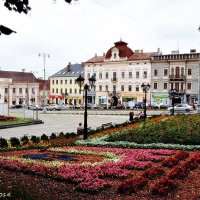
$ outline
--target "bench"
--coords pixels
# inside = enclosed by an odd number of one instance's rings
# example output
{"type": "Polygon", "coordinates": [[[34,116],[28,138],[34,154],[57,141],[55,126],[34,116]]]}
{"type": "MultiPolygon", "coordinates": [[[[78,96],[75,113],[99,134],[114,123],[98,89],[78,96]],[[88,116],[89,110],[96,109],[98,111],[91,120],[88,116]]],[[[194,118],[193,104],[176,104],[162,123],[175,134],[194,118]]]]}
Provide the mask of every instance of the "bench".
{"type": "Polygon", "coordinates": [[[102,128],[110,128],[108,127],[112,126],[112,122],[108,123],[102,124],[102,128]]]}

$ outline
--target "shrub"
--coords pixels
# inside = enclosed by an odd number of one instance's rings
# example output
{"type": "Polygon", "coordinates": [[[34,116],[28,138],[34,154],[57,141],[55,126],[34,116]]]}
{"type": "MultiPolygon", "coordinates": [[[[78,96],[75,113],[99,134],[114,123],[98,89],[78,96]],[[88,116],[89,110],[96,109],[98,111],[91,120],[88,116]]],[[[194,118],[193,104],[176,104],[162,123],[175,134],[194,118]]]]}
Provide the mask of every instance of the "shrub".
{"type": "Polygon", "coordinates": [[[52,133],[50,137],[50,139],[56,139],[56,134],[54,133],[52,133]]]}
{"type": "Polygon", "coordinates": [[[142,189],[147,185],[148,181],[147,179],[143,177],[139,177],[139,178],[130,179],[126,180],[120,184],[117,190],[120,193],[124,194],[128,194],[136,192],[137,190],[142,189]]]}
{"type": "Polygon", "coordinates": [[[183,167],[178,166],[176,167],[169,172],[168,177],[171,179],[183,179],[187,177],[189,173],[189,170],[187,169],[183,166],[183,167]]]}
{"type": "Polygon", "coordinates": [[[170,168],[175,166],[179,163],[179,159],[178,159],[175,157],[171,157],[167,159],[165,159],[162,163],[162,165],[165,167],[169,167],[170,168]]]}
{"type": "Polygon", "coordinates": [[[34,143],[39,143],[40,140],[39,137],[37,137],[33,135],[33,137],[32,135],[30,140],[34,143]]]}
{"type": "Polygon", "coordinates": [[[49,139],[47,135],[45,134],[44,133],[41,137],[41,140],[46,141],[49,139]]]}
{"type": "Polygon", "coordinates": [[[12,137],[10,139],[11,145],[12,147],[16,147],[20,146],[20,142],[18,138],[12,137]]]}
{"type": "Polygon", "coordinates": [[[156,177],[164,174],[166,172],[160,167],[153,167],[155,168],[150,168],[146,169],[144,173],[143,172],[142,176],[147,178],[152,179],[156,178],[156,177]]]}
{"type": "Polygon", "coordinates": [[[161,179],[157,182],[151,187],[151,192],[153,195],[164,196],[165,196],[173,190],[176,189],[177,186],[177,182],[174,180],[170,180],[169,178],[165,177],[161,179]]]}
{"type": "Polygon", "coordinates": [[[0,138],[0,148],[7,148],[8,146],[7,140],[3,138],[0,138]]]}
{"type": "Polygon", "coordinates": [[[179,159],[180,160],[184,160],[189,157],[189,153],[184,151],[178,151],[175,156],[175,158],[179,159]]]}
{"type": "Polygon", "coordinates": [[[20,141],[21,141],[23,145],[27,144],[29,141],[28,136],[24,135],[21,139],[20,141]]]}
{"type": "Polygon", "coordinates": [[[64,138],[64,133],[62,132],[60,132],[58,136],[60,138],[64,138]]]}

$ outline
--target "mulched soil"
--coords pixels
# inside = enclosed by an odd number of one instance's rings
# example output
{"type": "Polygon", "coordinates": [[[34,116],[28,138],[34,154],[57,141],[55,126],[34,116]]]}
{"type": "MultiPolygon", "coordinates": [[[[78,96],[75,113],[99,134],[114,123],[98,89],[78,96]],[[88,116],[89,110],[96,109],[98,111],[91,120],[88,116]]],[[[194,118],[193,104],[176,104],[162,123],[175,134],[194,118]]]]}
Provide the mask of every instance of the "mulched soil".
{"type": "MultiPolygon", "coordinates": [[[[123,181],[121,180],[108,178],[107,181],[112,183],[112,187],[100,192],[96,194],[85,193],[80,191],[75,190],[75,184],[44,177],[33,175],[28,174],[24,174],[20,172],[15,172],[3,169],[0,169],[0,193],[6,193],[11,192],[11,199],[17,199],[24,200],[24,196],[28,194],[30,195],[29,200],[69,200],[67,199],[74,200],[72,199],[81,200],[114,200],[112,199],[119,200],[180,200],[200,200],[200,166],[195,170],[190,172],[189,176],[185,179],[180,181],[177,189],[171,193],[164,197],[160,197],[154,196],[150,193],[148,187],[135,193],[129,195],[119,194],[117,190],[118,185],[123,181]],[[12,190],[18,191],[20,195],[17,197],[12,197],[12,190]]],[[[82,155],[81,156],[82,161],[90,159],[88,160],[101,161],[102,157],[82,155]]],[[[140,176],[143,171],[137,170],[133,170],[133,177],[140,176]]],[[[11,152],[5,152],[0,155],[11,155],[11,152]]],[[[154,163],[154,166],[159,166],[161,163],[154,163]]],[[[33,153],[38,151],[36,150],[32,150],[33,153]]],[[[20,157],[19,152],[15,153],[20,157]]],[[[190,156],[194,153],[190,152],[190,156]]],[[[171,169],[165,169],[166,171],[171,169]]],[[[24,151],[19,151],[22,153],[24,151]]]]}

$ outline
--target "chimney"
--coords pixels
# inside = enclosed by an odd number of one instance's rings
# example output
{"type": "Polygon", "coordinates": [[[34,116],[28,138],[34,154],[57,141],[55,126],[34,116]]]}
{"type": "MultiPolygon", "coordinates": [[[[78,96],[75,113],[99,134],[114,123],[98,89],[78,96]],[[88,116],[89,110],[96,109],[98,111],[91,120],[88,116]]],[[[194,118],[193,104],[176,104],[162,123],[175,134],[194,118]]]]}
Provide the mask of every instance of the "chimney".
{"type": "Polygon", "coordinates": [[[69,62],[67,66],[67,72],[71,71],[71,62],[69,62]]]}
{"type": "Polygon", "coordinates": [[[24,67],[22,70],[23,74],[25,71],[24,67]]]}

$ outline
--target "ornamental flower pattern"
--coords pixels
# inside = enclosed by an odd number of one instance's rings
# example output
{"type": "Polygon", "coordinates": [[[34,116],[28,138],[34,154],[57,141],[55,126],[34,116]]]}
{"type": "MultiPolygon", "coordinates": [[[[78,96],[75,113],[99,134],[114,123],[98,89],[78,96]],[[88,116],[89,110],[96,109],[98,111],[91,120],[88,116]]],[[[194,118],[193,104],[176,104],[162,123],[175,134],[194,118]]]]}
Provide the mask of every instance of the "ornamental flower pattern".
{"type": "MultiPolygon", "coordinates": [[[[87,147],[64,147],[62,148],[53,148],[49,149],[49,152],[54,153],[58,153],[58,152],[75,154],[80,155],[87,155],[91,154],[96,155],[100,155],[105,157],[102,162],[92,163],[88,163],[71,164],[67,162],[55,161],[48,161],[22,158],[21,152],[17,152],[14,156],[0,156],[0,166],[7,169],[21,171],[27,173],[35,174],[39,175],[72,182],[76,183],[77,185],[76,189],[78,189],[90,192],[96,192],[100,190],[104,189],[110,186],[105,179],[107,177],[124,179],[133,175],[130,169],[144,169],[150,167],[153,162],[163,160],[163,155],[168,154],[166,155],[174,154],[174,151],[170,150],[139,150],[131,149],[109,148],[87,147]]],[[[30,152],[27,150],[22,153],[27,154],[30,152]]]]}

